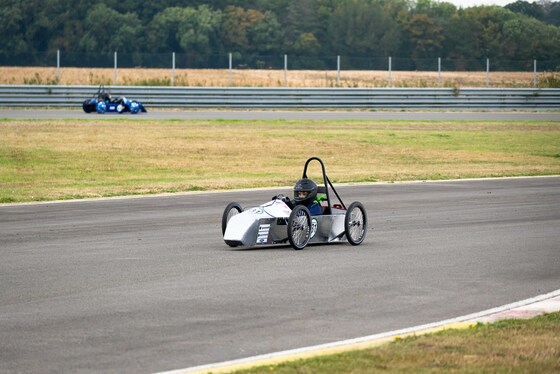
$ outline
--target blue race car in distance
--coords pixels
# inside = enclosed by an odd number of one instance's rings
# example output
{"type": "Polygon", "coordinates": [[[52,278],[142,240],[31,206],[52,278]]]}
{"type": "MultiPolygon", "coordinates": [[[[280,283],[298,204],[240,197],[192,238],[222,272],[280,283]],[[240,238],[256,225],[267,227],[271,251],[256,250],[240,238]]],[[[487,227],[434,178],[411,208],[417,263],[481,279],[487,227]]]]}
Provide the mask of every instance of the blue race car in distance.
{"type": "Polygon", "coordinates": [[[129,112],[133,114],[136,114],[140,112],[147,112],[144,106],[140,103],[134,100],[129,100],[124,96],[116,99],[112,99],[109,93],[105,92],[104,87],[100,86],[97,93],[93,98],[85,100],[82,105],[84,112],[89,113],[95,111],[100,114],[108,112],[122,113],[129,112]]]}

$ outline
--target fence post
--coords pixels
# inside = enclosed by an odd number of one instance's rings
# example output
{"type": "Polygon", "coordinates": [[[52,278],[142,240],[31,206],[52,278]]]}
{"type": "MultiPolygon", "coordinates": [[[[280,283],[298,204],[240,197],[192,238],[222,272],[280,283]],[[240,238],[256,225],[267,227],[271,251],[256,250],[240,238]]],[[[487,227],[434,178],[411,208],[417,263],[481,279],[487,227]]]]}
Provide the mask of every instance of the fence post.
{"type": "Polygon", "coordinates": [[[486,87],[488,88],[490,84],[489,74],[490,68],[490,61],[488,57],[486,60],[486,87]]]}
{"type": "Polygon", "coordinates": [[[60,50],[57,50],[57,71],[56,76],[57,74],[57,79],[58,85],[60,82],[60,50]]]}
{"type": "Polygon", "coordinates": [[[441,57],[438,57],[438,87],[441,87],[441,57]]]}
{"type": "Polygon", "coordinates": [[[172,80],[171,85],[174,86],[175,86],[175,66],[176,68],[175,61],[175,52],[172,52],[172,80]]]}
{"type": "Polygon", "coordinates": [[[388,75],[388,86],[391,87],[392,87],[392,57],[389,57],[388,64],[388,70],[389,74],[388,75]]]}
{"type": "Polygon", "coordinates": [[[534,59],[534,63],[533,80],[533,87],[536,88],[537,84],[537,61],[538,60],[534,59]]]}
{"type": "Polygon", "coordinates": [[[337,58],[337,86],[341,85],[340,84],[340,55],[338,55],[337,58]]]}
{"type": "Polygon", "coordinates": [[[229,53],[229,79],[228,77],[229,82],[229,86],[233,85],[232,84],[232,53],[229,53]]]}
{"type": "Polygon", "coordinates": [[[287,78],[288,60],[287,54],[285,54],[284,57],[284,86],[287,87],[288,85],[287,78]]]}
{"type": "Polygon", "coordinates": [[[117,85],[117,53],[115,50],[114,55],[114,85],[117,85]]]}

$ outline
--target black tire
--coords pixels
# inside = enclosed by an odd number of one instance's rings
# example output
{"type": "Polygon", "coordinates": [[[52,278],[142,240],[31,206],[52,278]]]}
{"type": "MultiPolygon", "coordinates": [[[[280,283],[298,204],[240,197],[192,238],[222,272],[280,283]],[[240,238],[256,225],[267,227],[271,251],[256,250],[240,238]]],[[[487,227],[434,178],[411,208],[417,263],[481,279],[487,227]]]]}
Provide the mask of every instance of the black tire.
{"type": "Polygon", "coordinates": [[[366,235],[367,229],[367,215],[364,207],[362,203],[358,202],[353,202],[348,208],[345,217],[345,232],[348,242],[352,245],[360,245],[363,241],[366,235]]]}
{"type": "Polygon", "coordinates": [[[238,203],[234,202],[230,202],[226,207],[223,213],[222,220],[222,235],[224,235],[227,227],[227,224],[231,218],[233,216],[242,212],[243,210],[241,206],[238,203]]]}
{"type": "Polygon", "coordinates": [[[91,113],[95,108],[92,109],[92,105],[90,104],[90,100],[88,99],[83,102],[82,106],[85,113],[91,113]]]}
{"type": "Polygon", "coordinates": [[[302,205],[297,205],[292,211],[288,220],[288,238],[291,245],[295,250],[301,250],[307,245],[310,239],[311,231],[311,215],[308,209],[302,205]]]}

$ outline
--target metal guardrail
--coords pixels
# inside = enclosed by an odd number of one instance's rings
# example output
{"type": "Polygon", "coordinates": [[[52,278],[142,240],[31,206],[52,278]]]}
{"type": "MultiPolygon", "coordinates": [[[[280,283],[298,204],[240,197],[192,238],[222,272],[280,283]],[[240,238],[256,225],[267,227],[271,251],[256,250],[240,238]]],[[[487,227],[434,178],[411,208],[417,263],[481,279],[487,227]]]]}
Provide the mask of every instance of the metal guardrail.
{"type": "MultiPolygon", "coordinates": [[[[143,103],[146,107],[163,108],[331,108],[396,109],[401,108],[436,109],[560,109],[560,89],[507,88],[503,89],[479,88],[371,88],[270,88],[166,87],[144,86],[105,86],[113,97],[125,96],[143,103]]],[[[98,86],[16,85],[0,85],[0,106],[15,107],[80,107],[85,98],[90,98],[98,91],[98,86]]]]}

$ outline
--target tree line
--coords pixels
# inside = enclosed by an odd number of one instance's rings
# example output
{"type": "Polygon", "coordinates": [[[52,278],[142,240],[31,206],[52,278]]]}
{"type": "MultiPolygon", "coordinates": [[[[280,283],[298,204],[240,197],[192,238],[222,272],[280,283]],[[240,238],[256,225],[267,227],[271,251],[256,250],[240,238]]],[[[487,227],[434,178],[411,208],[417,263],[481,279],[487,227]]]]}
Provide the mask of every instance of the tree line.
{"type": "Polygon", "coordinates": [[[85,0],[0,0],[0,29],[3,37],[0,43],[0,56],[57,50],[75,53],[187,53],[201,58],[232,53],[245,56],[283,55],[312,57],[340,55],[359,57],[399,56],[417,60],[438,57],[459,60],[485,59],[504,60],[560,60],[560,1],[515,1],[504,7],[486,6],[459,8],[445,1],[423,0],[167,0],[140,2],[136,0],[100,0],[93,2],[85,0]]]}

